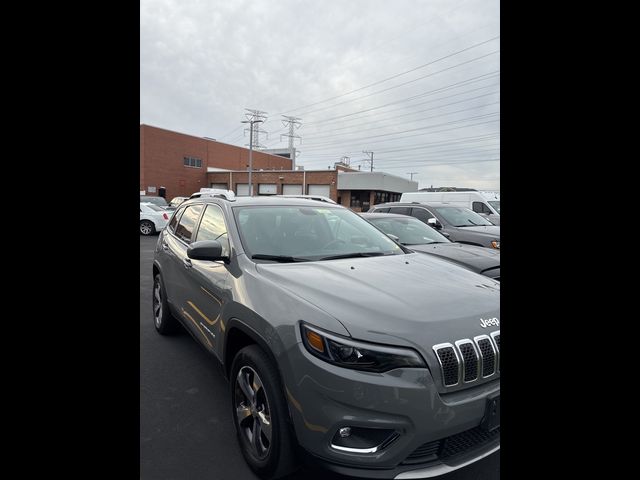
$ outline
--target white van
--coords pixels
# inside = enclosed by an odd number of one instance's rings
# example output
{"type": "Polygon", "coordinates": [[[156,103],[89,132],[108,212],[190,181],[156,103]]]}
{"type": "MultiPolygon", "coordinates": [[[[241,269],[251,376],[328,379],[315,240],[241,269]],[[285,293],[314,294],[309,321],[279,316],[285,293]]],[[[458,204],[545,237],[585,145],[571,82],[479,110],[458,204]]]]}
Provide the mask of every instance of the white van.
{"type": "Polygon", "coordinates": [[[476,191],[431,192],[421,191],[416,192],[411,192],[403,193],[399,201],[402,202],[446,203],[452,205],[468,208],[479,214],[484,216],[490,221],[496,225],[500,225],[499,198],[488,199],[483,193],[476,191]],[[492,202],[497,202],[496,206],[492,206],[492,202]]]}

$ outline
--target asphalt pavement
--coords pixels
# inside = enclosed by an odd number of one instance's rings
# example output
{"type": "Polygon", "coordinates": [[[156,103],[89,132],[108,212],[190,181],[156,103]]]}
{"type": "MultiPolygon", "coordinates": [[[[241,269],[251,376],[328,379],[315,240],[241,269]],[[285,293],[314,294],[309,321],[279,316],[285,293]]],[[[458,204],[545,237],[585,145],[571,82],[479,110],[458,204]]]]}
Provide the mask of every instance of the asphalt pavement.
{"type": "MultiPolygon", "coordinates": [[[[151,301],[153,251],[158,237],[154,236],[140,238],[140,480],[259,480],[245,463],[236,441],[235,431],[230,411],[229,388],[216,359],[210,355],[185,331],[170,337],[163,337],[156,333],[153,325],[151,301]]],[[[499,451],[481,461],[441,477],[440,480],[496,480],[500,478],[499,451]]],[[[318,469],[304,468],[288,480],[349,480],[351,479],[318,469]]]]}

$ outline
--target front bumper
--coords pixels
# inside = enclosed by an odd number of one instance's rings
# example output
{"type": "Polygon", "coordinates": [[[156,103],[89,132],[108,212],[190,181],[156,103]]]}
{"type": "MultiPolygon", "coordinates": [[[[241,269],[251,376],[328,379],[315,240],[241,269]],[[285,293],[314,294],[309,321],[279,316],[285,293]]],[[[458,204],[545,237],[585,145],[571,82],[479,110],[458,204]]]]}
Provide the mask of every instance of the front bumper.
{"type": "Polygon", "coordinates": [[[499,449],[499,431],[488,439],[456,455],[440,458],[436,454],[423,457],[414,455],[417,449],[431,443],[442,451],[444,439],[478,429],[485,414],[488,396],[499,392],[499,379],[457,392],[440,394],[428,369],[403,368],[381,374],[351,370],[331,365],[309,354],[300,342],[290,349],[282,366],[286,395],[298,442],[313,458],[337,473],[366,478],[426,478],[443,474],[474,462],[499,449]],[[331,446],[332,440],[339,429],[345,426],[388,429],[397,432],[397,437],[381,449],[366,453],[339,450],[331,446]]]}

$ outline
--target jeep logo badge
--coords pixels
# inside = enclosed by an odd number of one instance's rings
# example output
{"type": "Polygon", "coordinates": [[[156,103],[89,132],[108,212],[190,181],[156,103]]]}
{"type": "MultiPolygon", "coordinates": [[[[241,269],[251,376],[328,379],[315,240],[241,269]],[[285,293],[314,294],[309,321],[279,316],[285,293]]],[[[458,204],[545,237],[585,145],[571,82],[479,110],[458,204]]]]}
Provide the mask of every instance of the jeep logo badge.
{"type": "Polygon", "coordinates": [[[480,318],[480,324],[482,328],[486,328],[490,326],[499,326],[500,324],[500,320],[496,317],[492,317],[494,318],[484,319],[480,318]]]}

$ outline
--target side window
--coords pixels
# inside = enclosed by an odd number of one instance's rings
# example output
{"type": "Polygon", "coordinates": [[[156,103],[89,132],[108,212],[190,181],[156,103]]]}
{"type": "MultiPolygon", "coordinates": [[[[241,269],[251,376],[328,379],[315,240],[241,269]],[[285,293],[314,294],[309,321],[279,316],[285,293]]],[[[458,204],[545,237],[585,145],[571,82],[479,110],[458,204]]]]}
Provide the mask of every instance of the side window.
{"type": "Polygon", "coordinates": [[[413,208],[412,211],[411,216],[412,216],[425,223],[426,225],[429,218],[434,218],[434,216],[427,210],[423,208],[413,208]]]}
{"type": "Polygon", "coordinates": [[[183,210],[184,212],[184,207],[179,209],[178,209],[173,217],[170,222],[169,227],[168,225],[169,230],[173,233],[175,233],[175,229],[179,219],[182,214],[183,210]]]}
{"type": "Polygon", "coordinates": [[[473,201],[472,206],[473,211],[477,213],[489,214],[493,213],[491,211],[484,203],[480,202],[474,202],[473,201]]]}
{"type": "Polygon", "coordinates": [[[193,231],[196,223],[202,210],[202,205],[193,205],[188,207],[187,207],[182,215],[175,231],[176,236],[187,243],[190,243],[193,231]]]}
{"type": "Polygon", "coordinates": [[[377,213],[387,213],[389,212],[389,208],[387,207],[383,208],[376,208],[375,211],[377,213]]]}
{"type": "Polygon", "coordinates": [[[389,213],[406,215],[410,215],[411,208],[409,207],[392,207],[390,208],[389,209],[389,213]]]}
{"type": "Polygon", "coordinates": [[[228,256],[230,251],[227,230],[222,210],[217,205],[208,205],[206,208],[196,235],[195,241],[210,240],[216,240],[220,242],[222,246],[222,256],[228,256]]]}

